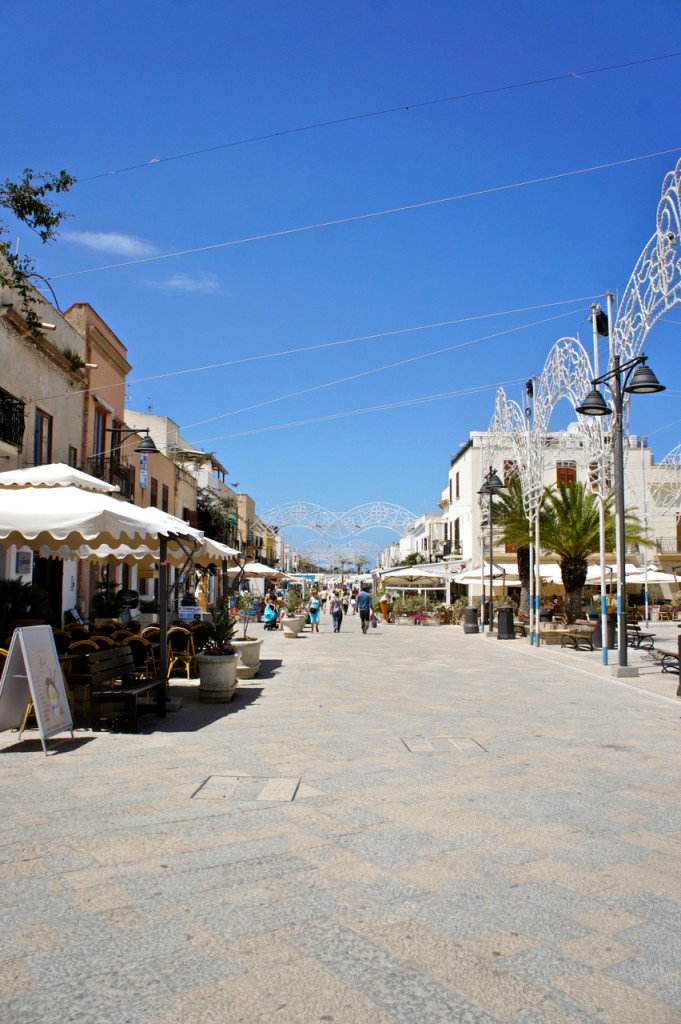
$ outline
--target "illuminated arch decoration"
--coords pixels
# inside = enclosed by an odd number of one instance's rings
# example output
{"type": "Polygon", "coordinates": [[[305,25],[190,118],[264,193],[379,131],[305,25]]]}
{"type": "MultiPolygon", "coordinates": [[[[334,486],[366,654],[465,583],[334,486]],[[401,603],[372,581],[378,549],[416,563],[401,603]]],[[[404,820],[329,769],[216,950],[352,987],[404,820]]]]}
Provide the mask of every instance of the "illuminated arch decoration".
{"type": "Polygon", "coordinates": [[[340,541],[354,537],[370,529],[381,528],[390,530],[399,536],[412,526],[418,517],[413,513],[401,506],[384,502],[372,502],[361,505],[340,513],[335,513],[319,505],[300,501],[296,501],[275,506],[262,517],[268,524],[282,529],[296,527],[308,528],[321,536],[340,541]]]}
{"type": "Polygon", "coordinates": [[[677,444],[655,468],[657,479],[650,486],[650,495],[652,500],[654,512],[681,515],[681,444],[677,444]]]}

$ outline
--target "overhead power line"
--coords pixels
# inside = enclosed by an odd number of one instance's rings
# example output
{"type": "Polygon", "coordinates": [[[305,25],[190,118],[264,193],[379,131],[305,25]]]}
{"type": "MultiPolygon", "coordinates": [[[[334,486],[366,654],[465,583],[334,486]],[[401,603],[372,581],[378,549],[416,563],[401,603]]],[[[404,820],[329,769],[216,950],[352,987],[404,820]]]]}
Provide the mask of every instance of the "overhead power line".
{"type": "MultiPolygon", "coordinates": [[[[295,355],[367,341],[376,341],[382,339],[504,316],[552,308],[557,306],[591,301],[600,297],[601,293],[591,295],[480,314],[400,328],[312,344],[300,347],[252,355],[209,364],[198,365],[181,369],[131,379],[125,383],[129,386],[180,376],[295,355]]],[[[115,388],[124,386],[120,382],[91,389],[80,389],[37,398],[33,401],[41,402],[82,395],[94,391],[98,393],[115,388]]]]}
{"type": "Polygon", "coordinates": [[[351,375],[339,378],[269,399],[192,423],[181,425],[180,430],[186,430],[229,417],[253,411],[286,400],[302,397],[311,393],[341,384],[346,383],[457,350],[488,340],[504,336],[570,316],[581,310],[575,309],[551,317],[499,331],[480,337],[405,358],[377,367],[359,371],[351,375]]]}
{"type": "Polygon", "coordinates": [[[681,152],[681,147],[671,147],[663,150],[557,173],[428,200],[347,216],[295,227],[277,230],[212,244],[144,257],[119,263],[97,266],[49,276],[48,280],[52,281],[99,272],[158,262],[182,256],[193,255],[270,239],[302,234],[326,228],[375,219],[399,213],[443,205],[459,201],[522,188],[612,168],[619,167],[670,154],[681,152]]]}
{"type": "Polygon", "coordinates": [[[460,93],[428,100],[409,103],[311,123],[247,137],[162,157],[154,157],[148,160],[79,178],[79,183],[92,181],[180,160],[279,138],[386,116],[465,100],[541,86],[567,80],[573,80],[681,57],[681,51],[656,56],[583,70],[567,72],[557,75],[460,93]]]}
{"type": "Polygon", "coordinates": [[[284,423],[254,428],[248,430],[221,436],[201,439],[199,443],[241,438],[258,434],[316,424],[378,412],[454,398],[522,383],[526,378],[520,377],[514,379],[447,392],[372,406],[284,423]]]}

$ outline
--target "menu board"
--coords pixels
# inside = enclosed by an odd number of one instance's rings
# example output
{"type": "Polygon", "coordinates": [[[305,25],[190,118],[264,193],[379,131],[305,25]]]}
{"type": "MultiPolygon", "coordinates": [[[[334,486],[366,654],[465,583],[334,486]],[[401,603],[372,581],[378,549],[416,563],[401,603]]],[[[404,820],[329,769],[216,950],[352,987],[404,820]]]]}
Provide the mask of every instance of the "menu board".
{"type": "Polygon", "coordinates": [[[73,730],[72,718],[51,626],[33,626],[16,629],[13,635],[0,684],[0,730],[21,728],[28,703],[33,702],[43,749],[47,754],[46,740],[59,733],[73,730]]]}

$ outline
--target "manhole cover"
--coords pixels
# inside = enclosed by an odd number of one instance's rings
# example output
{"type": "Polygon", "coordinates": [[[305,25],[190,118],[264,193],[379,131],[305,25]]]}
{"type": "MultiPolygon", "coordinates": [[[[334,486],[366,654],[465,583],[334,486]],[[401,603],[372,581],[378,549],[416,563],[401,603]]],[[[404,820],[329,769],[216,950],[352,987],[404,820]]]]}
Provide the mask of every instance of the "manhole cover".
{"type": "Polygon", "coordinates": [[[300,784],[300,778],[275,777],[227,776],[213,775],[207,778],[192,795],[192,798],[217,800],[224,799],[240,801],[251,801],[255,800],[275,802],[290,802],[294,800],[300,784]]]}
{"type": "Polygon", "coordinates": [[[472,738],[466,737],[436,736],[419,736],[415,737],[402,737],[402,742],[411,753],[426,753],[455,752],[469,754],[477,754],[488,751],[482,745],[472,738]]]}

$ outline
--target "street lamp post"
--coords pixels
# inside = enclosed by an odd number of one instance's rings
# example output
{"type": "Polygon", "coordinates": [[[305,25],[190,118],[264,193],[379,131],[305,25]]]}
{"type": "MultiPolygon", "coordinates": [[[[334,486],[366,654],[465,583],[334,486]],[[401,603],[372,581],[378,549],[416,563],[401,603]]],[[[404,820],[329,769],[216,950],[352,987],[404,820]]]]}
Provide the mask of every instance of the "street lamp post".
{"type": "Polygon", "coordinates": [[[494,569],[493,556],[493,503],[494,495],[498,493],[505,485],[499,478],[495,470],[491,465],[478,494],[489,496],[489,547],[490,569],[489,575],[490,591],[488,625],[488,631],[491,635],[493,631],[493,573],[494,569]]]}
{"type": "Polygon", "coordinates": [[[616,528],[616,551],[618,594],[617,610],[618,620],[618,666],[620,675],[636,675],[636,669],[628,669],[626,616],[625,603],[626,587],[625,554],[624,454],[623,437],[623,394],[646,394],[662,392],[665,388],[647,365],[647,357],[642,355],[621,363],[619,353],[612,358],[613,368],[592,381],[592,389],[576,411],[582,415],[599,416],[614,414],[613,423],[616,528]],[[598,388],[599,383],[607,386],[612,400],[612,409],[607,403],[598,388]]]}

